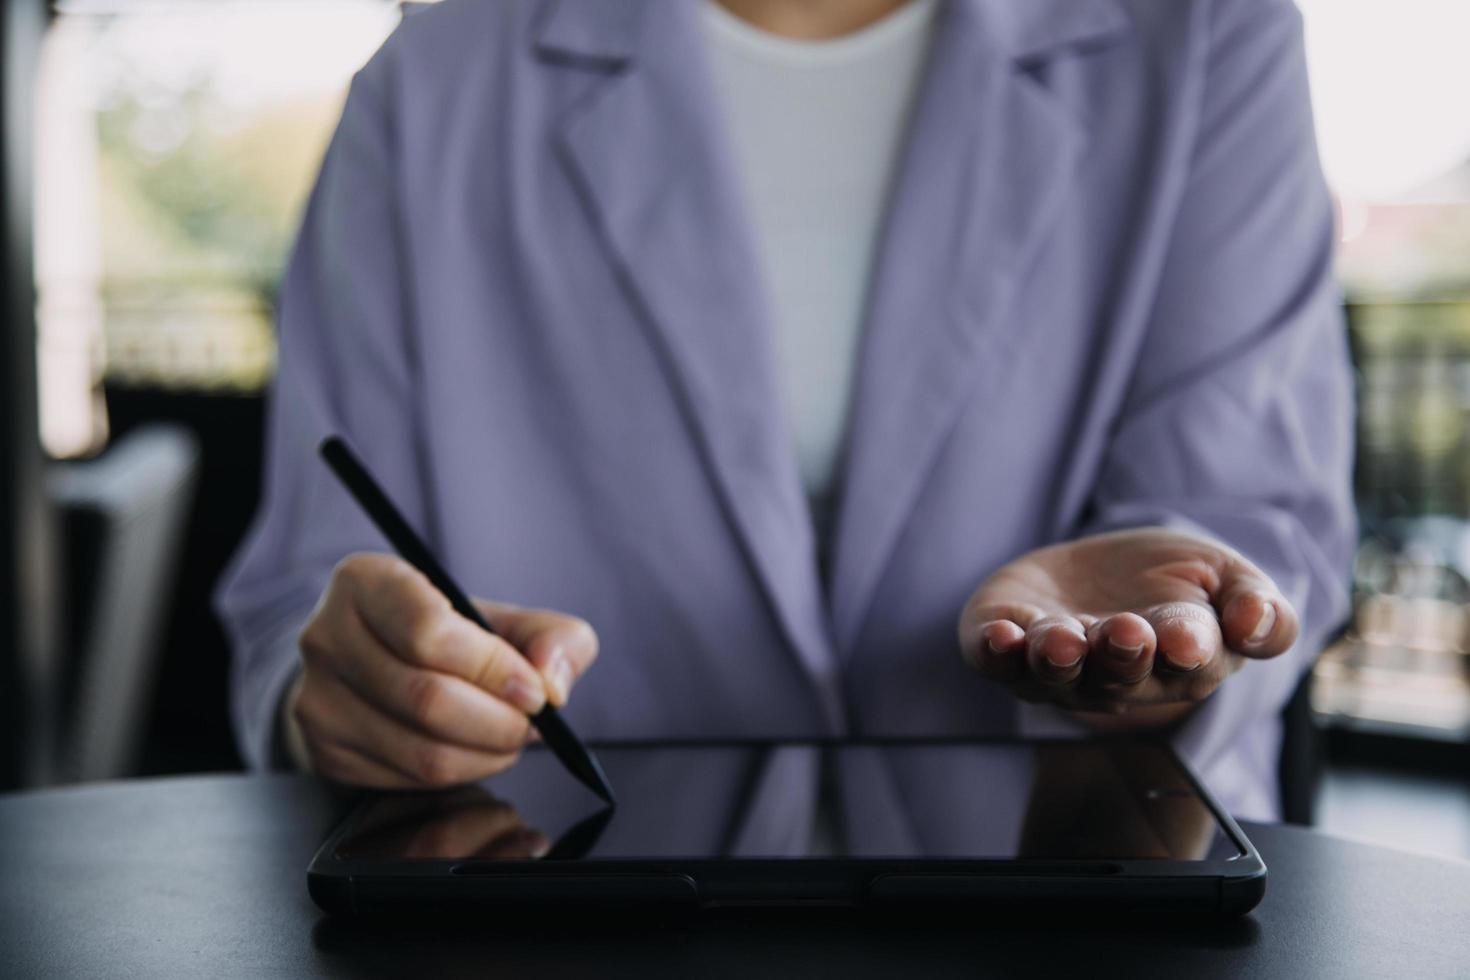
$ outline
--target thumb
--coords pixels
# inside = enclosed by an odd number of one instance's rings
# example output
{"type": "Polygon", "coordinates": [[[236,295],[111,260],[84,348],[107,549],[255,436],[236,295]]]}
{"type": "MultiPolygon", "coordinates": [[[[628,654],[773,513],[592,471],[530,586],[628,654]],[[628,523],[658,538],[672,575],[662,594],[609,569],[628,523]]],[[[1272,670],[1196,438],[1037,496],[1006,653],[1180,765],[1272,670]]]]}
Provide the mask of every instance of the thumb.
{"type": "Polygon", "coordinates": [[[549,610],[528,608],[476,598],[475,605],[497,632],[524,654],[544,679],[549,700],[553,705],[560,706],[565,703],[575,682],[591,665],[598,653],[598,637],[587,620],[549,610]]]}

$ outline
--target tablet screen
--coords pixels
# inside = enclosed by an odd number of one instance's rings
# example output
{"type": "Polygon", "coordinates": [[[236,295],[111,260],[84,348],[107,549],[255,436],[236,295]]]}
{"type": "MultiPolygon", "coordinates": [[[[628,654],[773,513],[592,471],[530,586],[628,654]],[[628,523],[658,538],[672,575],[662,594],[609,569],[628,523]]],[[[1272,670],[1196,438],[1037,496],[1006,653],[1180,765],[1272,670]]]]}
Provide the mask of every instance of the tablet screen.
{"type": "Polygon", "coordinates": [[[1045,743],[895,742],[851,745],[765,744],[598,746],[595,750],[620,798],[613,811],[571,778],[545,749],[533,748],[512,769],[479,785],[438,793],[388,794],[373,799],[335,849],[338,860],[512,860],[581,861],[742,858],[797,859],[819,856],[914,859],[1213,860],[1236,858],[1241,853],[1167,749],[1147,742],[1045,743]]]}

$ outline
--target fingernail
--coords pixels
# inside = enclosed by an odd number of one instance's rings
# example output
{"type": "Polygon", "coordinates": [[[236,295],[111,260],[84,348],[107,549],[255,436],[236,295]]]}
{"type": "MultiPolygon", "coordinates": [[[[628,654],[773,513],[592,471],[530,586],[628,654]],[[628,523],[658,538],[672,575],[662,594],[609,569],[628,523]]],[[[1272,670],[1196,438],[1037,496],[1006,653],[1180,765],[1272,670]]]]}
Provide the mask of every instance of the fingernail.
{"type": "Polygon", "coordinates": [[[1168,666],[1172,669],[1181,672],[1191,672],[1198,669],[1202,666],[1203,661],[1197,660],[1189,664],[1185,664],[1170,656],[1166,653],[1163,658],[1168,666]]]}
{"type": "Polygon", "coordinates": [[[559,697],[563,702],[568,698],[573,678],[572,668],[569,659],[559,649],[553,656],[548,672],[549,679],[556,690],[559,697]]]}
{"type": "Polygon", "coordinates": [[[1085,655],[1087,640],[1083,634],[1067,629],[1065,634],[1075,636],[1083,645],[1082,649],[1073,655],[1071,659],[1065,662],[1059,661],[1056,656],[1066,656],[1056,651],[1049,652],[1045,659],[1052,667],[1059,671],[1066,671],[1078,665],[1085,655]]]}
{"type": "Polygon", "coordinates": [[[1247,643],[1254,644],[1264,641],[1272,630],[1276,622],[1277,616],[1274,606],[1271,602],[1265,602],[1260,616],[1255,627],[1246,640],[1247,643]]]}
{"type": "Polygon", "coordinates": [[[1137,659],[1143,652],[1145,644],[1141,643],[1134,645],[1123,645],[1110,640],[1109,644],[1110,650],[1115,659],[1125,662],[1130,662],[1137,659]]]}
{"type": "Polygon", "coordinates": [[[534,715],[544,707],[546,699],[545,692],[541,685],[532,685],[519,676],[512,676],[505,684],[504,693],[506,700],[529,715],[534,715]]]}

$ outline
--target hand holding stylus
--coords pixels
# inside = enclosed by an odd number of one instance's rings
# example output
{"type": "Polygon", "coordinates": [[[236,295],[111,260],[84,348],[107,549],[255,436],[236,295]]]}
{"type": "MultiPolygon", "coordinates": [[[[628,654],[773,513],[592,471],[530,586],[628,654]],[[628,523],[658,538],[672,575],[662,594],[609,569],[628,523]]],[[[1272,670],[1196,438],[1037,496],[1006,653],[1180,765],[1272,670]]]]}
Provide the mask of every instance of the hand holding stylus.
{"type": "Polygon", "coordinates": [[[511,766],[533,733],[529,719],[548,702],[559,706],[597,655],[597,636],[585,621],[550,611],[524,609],[476,599],[478,610],[501,635],[490,634],[455,612],[447,598],[420,572],[396,556],[359,553],[341,561],[299,641],[303,669],[287,703],[288,723],[297,726],[307,762],[318,774],[343,783],[384,788],[442,787],[484,779],[511,766]]]}

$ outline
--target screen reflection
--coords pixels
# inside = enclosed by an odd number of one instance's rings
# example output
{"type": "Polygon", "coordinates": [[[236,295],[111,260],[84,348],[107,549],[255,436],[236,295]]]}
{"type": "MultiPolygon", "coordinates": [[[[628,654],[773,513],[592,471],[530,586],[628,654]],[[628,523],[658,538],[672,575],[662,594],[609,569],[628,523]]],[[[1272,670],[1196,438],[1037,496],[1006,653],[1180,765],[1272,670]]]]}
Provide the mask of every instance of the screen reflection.
{"type": "Polygon", "coordinates": [[[441,793],[382,795],[367,804],[335,853],[342,860],[588,860],[752,858],[789,859],[810,857],[823,775],[835,786],[840,855],[864,858],[953,859],[1143,859],[1200,860],[1232,857],[1239,853],[1168,751],[1149,743],[1008,743],[896,742],[847,745],[741,743],[717,745],[600,746],[597,753],[620,795],[615,812],[564,774],[547,752],[532,749],[513,770],[479,785],[441,793]]]}

